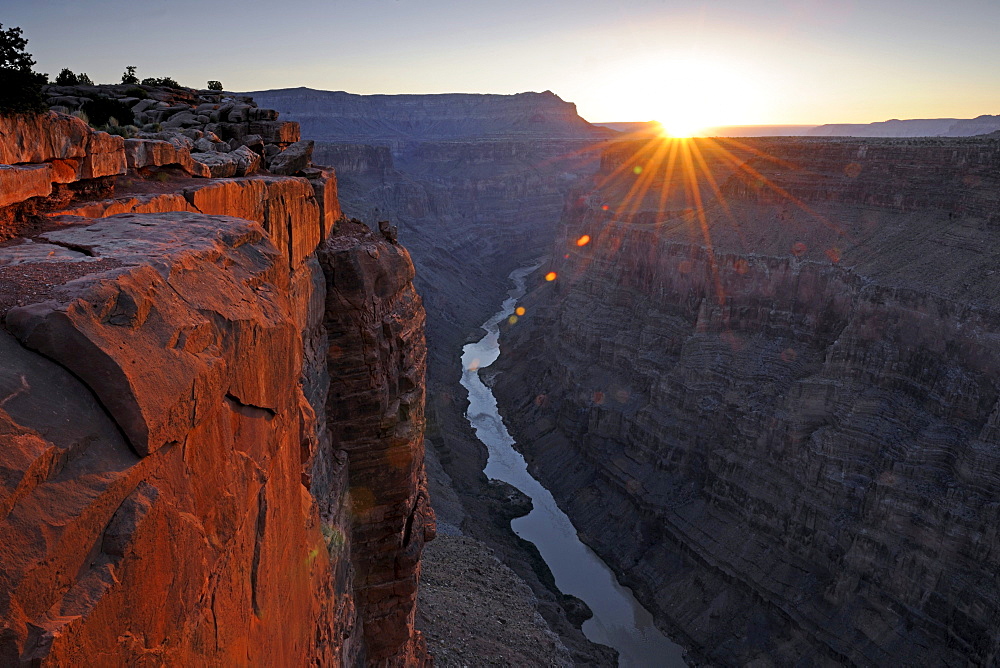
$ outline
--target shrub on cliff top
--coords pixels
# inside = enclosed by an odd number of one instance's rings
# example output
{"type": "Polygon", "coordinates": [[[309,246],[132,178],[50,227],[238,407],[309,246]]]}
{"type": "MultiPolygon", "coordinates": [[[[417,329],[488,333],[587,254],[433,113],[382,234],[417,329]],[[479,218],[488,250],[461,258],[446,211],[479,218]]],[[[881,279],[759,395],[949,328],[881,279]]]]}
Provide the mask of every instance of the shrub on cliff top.
{"type": "Polygon", "coordinates": [[[78,85],[93,85],[93,82],[86,73],[81,73],[78,75],[68,68],[63,68],[57,76],[54,83],[57,85],[69,86],[78,85]]]}
{"type": "Polygon", "coordinates": [[[161,77],[157,78],[153,77],[142,79],[141,85],[160,86],[178,88],[182,87],[177,81],[170,77],[161,77]]]}
{"type": "Polygon", "coordinates": [[[139,84],[139,80],[135,73],[137,68],[136,66],[130,65],[131,66],[126,66],[126,68],[122,75],[121,80],[121,84],[128,84],[135,85],[139,84]]]}
{"type": "Polygon", "coordinates": [[[46,110],[47,107],[41,93],[41,87],[49,80],[47,75],[34,72],[32,68],[36,61],[25,50],[27,39],[22,36],[23,32],[20,28],[14,27],[4,30],[0,23],[0,114],[38,113],[46,110]]]}

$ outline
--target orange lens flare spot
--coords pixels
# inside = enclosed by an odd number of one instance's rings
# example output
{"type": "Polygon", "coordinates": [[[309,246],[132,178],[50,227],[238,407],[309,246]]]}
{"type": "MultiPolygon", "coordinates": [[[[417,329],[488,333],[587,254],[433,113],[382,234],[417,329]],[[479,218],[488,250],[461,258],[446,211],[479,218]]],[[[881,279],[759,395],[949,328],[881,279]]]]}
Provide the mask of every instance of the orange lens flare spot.
{"type": "Polygon", "coordinates": [[[608,205],[604,205],[600,208],[604,211],[608,211],[609,210],[609,206],[608,205]]]}
{"type": "Polygon", "coordinates": [[[643,167],[639,165],[635,165],[632,170],[635,175],[638,175],[642,173],[643,169],[643,167]]]}
{"type": "Polygon", "coordinates": [[[791,251],[796,257],[800,257],[807,252],[808,248],[803,242],[797,242],[792,246],[791,251]]]}
{"type": "Polygon", "coordinates": [[[576,245],[581,247],[587,245],[591,240],[591,236],[585,234],[580,237],[576,240],[576,245]]]}
{"type": "Polygon", "coordinates": [[[545,276],[545,280],[550,282],[555,280],[557,277],[557,273],[553,271],[554,272],[548,272],[545,276]]]}
{"type": "Polygon", "coordinates": [[[517,307],[515,310],[515,314],[518,316],[524,316],[526,309],[523,307],[517,307]]]}

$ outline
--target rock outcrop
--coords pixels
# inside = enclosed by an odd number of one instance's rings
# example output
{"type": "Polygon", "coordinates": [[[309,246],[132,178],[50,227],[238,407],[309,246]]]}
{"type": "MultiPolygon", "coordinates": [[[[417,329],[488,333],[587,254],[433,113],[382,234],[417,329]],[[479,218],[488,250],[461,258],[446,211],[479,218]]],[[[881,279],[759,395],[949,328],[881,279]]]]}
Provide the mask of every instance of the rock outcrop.
{"type": "Polygon", "coordinates": [[[551,266],[555,280],[541,280],[522,304],[527,311],[505,334],[495,389],[504,417],[540,479],[552,490],[586,540],[693,653],[707,662],[836,665],[994,664],[997,660],[998,570],[998,433],[1000,304],[996,290],[999,139],[958,140],[831,140],[788,139],[622,145],[606,153],[596,187],[570,203],[551,266]]]}
{"type": "Polygon", "coordinates": [[[424,317],[407,251],[341,219],[333,170],[305,165],[303,175],[192,179],[179,171],[145,181],[139,151],[128,151],[124,139],[92,131],[79,119],[52,113],[30,120],[0,120],[19,140],[4,143],[3,177],[16,172],[23,183],[4,210],[8,221],[0,251],[0,657],[2,665],[89,665],[96,659],[117,665],[272,665],[277,656],[290,665],[422,665],[430,660],[413,623],[421,546],[435,534],[423,467],[424,317]],[[54,198],[60,161],[76,161],[68,196],[54,198]]]}

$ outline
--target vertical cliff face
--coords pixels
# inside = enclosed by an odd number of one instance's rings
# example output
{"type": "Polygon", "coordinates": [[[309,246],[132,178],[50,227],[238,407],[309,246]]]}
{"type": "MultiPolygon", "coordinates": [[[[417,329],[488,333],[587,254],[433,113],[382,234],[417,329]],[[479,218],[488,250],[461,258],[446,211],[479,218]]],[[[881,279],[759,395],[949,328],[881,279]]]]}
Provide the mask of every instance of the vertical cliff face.
{"type": "Polygon", "coordinates": [[[100,139],[75,118],[43,115],[35,143],[27,130],[2,174],[45,172],[46,186],[5,189],[8,241],[0,247],[0,519],[0,664],[85,665],[100,657],[113,664],[271,665],[277,656],[291,665],[417,665],[428,659],[412,619],[421,547],[434,534],[423,473],[424,317],[406,250],[334,222],[340,217],[332,170],[306,169],[303,177],[190,178],[167,171],[149,182],[127,168],[124,142],[100,139]],[[61,161],[95,162],[90,146],[114,144],[101,159],[111,174],[68,170],[64,195],[52,198],[61,161]]]}
{"type": "Polygon", "coordinates": [[[503,95],[362,96],[298,89],[253,94],[302,123],[304,135],[316,140],[315,156],[336,168],[344,212],[372,226],[384,219],[399,225],[399,238],[412,253],[417,286],[427,309],[429,447],[442,461],[431,481],[446,539],[433,545],[436,586],[425,596],[423,627],[447,661],[490,654],[513,638],[525,646],[496,660],[510,662],[543,647],[533,661],[602,666],[613,660],[607,648],[591,644],[569,620],[564,605],[575,616],[580,608],[560,594],[536,550],[513,535],[508,521],[516,512],[509,493],[485,480],[486,451],[465,418],[465,390],[459,385],[461,346],[496,309],[509,288],[509,271],[548,252],[568,191],[598,169],[601,145],[610,132],[590,126],[566,103],[550,94],[503,95]],[[507,571],[491,575],[494,552],[524,580],[535,598],[528,605],[542,615],[527,619],[507,606],[514,596],[505,591],[495,603],[480,603],[469,583],[507,582],[507,571]],[[475,569],[465,562],[478,550],[475,569]],[[477,629],[472,640],[466,630],[477,629]]]}
{"type": "Polygon", "coordinates": [[[426,349],[424,343],[424,312],[413,285],[413,265],[405,249],[376,239],[366,225],[344,222],[342,233],[322,247],[320,258],[325,274],[336,289],[329,294],[323,323],[329,337],[328,368],[333,382],[327,400],[326,411],[333,442],[349,455],[352,509],[357,525],[353,538],[357,559],[356,598],[366,612],[365,634],[370,660],[379,662],[396,657],[403,647],[411,654],[420,649],[411,645],[421,552],[424,542],[433,538],[434,524],[424,471],[423,442],[426,349]]]}
{"type": "Polygon", "coordinates": [[[590,542],[694,652],[716,663],[744,663],[756,657],[822,663],[994,663],[998,652],[995,626],[1000,600],[995,578],[997,546],[998,359],[992,342],[1000,332],[1000,308],[995,291],[995,205],[1000,141],[984,140],[746,142],[721,158],[713,141],[697,143],[705,166],[696,185],[665,193],[667,161],[658,167],[631,146],[607,156],[602,184],[569,208],[551,283],[542,282],[524,303],[528,313],[506,332],[495,391],[526,455],[590,542]]]}

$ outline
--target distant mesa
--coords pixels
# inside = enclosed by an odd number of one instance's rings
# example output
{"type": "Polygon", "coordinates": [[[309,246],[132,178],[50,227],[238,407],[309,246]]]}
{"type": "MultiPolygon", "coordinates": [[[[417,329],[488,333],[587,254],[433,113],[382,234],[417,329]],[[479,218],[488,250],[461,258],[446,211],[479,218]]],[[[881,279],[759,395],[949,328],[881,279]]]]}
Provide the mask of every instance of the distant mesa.
{"type": "Polygon", "coordinates": [[[603,139],[611,134],[605,129],[594,126],[579,116],[574,104],[564,101],[550,91],[521,93],[510,95],[457,93],[435,94],[362,95],[338,91],[326,91],[300,87],[247,93],[260,103],[276,109],[286,118],[300,122],[305,136],[321,141],[393,144],[410,141],[443,141],[479,138],[544,137],[603,139]]]}
{"type": "MultiPolygon", "coordinates": [[[[784,125],[740,125],[707,127],[698,134],[702,136],[749,137],[791,136],[830,136],[890,138],[943,137],[964,137],[988,134],[1000,131],[1000,115],[982,115],[972,119],[894,119],[866,124],[784,125]]],[[[658,124],[654,121],[644,122],[601,122],[593,124],[622,133],[643,135],[658,132],[658,124]]]]}
{"type": "Polygon", "coordinates": [[[939,119],[915,119],[903,120],[895,119],[867,124],[829,124],[819,126],[805,134],[813,136],[841,136],[898,138],[919,137],[966,137],[993,133],[1000,130],[1000,115],[982,115],[972,119],[943,118],[939,119]]]}

